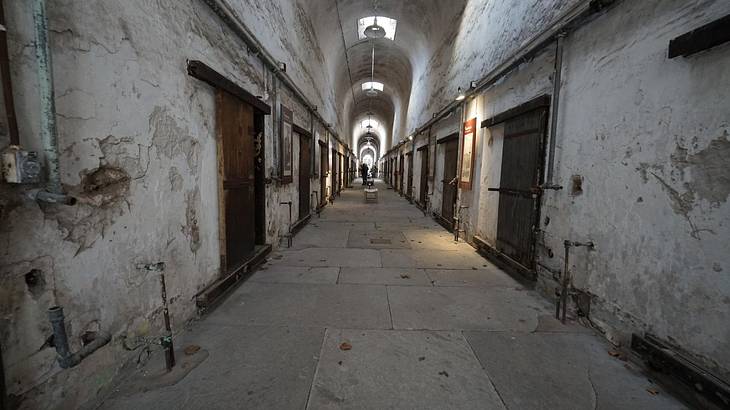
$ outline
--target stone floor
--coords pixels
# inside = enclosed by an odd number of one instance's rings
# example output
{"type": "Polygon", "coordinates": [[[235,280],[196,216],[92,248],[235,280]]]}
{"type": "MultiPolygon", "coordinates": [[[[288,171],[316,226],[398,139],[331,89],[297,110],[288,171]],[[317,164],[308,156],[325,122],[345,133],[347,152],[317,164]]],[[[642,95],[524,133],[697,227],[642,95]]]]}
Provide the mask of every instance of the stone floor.
{"type": "Polygon", "coordinates": [[[175,342],[179,346],[194,343],[209,351],[209,357],[176,385],[143,392],[134,392],[107,400],[102,407],[112,409],[459,409],[673,409],[684,407],[630,364],[608,354],[612,348],[589,330],[574,324],[565,326],[551,318],[552,304],[534,292],[526,289],[463,243],[454,243],[452,236],[391,190],[380,184],[378,204],[365,204],[358,184],[311,221],[294,239],[293,248],[276,251],[259,271],[232,293],[222,305],[195,324],[175,342]]]}

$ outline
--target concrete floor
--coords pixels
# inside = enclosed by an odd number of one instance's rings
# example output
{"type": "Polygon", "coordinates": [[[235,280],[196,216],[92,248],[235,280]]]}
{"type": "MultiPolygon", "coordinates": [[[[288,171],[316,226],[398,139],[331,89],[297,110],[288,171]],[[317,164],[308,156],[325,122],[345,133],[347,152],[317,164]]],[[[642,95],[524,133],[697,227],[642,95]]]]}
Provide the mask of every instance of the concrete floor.
{"type": "Polygon", "coordinates": [[[608,354],[611,347],[589,330],[574,324],[564,326],[552,318],[553,305],[537,294],[527,289],[480,256],[466,243],[453,243],[453,237],[415,207],[379,183],[379,204],[364,204],[360,186],[356,183],[295,237],[293,248],[276,251],[262,268],[231,294],[223,304],[178,338],[176,345],[198,344],[210,353],[207,359],[174,386],[116,396],[103,403],[106,409],[304,409],[676,409],[685,407],[638,372],[635,367],[608,354]]]}

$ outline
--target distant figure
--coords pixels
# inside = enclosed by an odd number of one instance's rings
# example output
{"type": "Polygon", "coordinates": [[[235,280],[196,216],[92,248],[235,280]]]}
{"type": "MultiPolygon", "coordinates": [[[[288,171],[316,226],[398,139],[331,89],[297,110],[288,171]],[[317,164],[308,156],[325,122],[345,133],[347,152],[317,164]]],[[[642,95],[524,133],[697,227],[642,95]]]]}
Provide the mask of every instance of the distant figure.
{"type": "Polygon", "coordinates": [[[373,179],[377,178],[378,176],[378,169],[376,165],[374,163],[373,166],[371,168],[371,175],[373,179]]]}
{"type": "Polygon", "coordinates": [[[367,164],[363,163],[360,168],[360,171],[362,179],[363,180],[362,185],[366,185],[367,181],[367,177],[369,168],[368,168],[367,164]]]}

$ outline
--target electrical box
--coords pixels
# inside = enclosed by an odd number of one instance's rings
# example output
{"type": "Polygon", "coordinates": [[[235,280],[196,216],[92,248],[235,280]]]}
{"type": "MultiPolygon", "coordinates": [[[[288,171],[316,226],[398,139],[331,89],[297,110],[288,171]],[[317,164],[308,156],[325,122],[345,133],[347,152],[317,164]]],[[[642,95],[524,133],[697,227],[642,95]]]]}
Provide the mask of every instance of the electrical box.
{"type": "Polygon", "coordinates": [[[40,182],[41,166],[36,152],[32,151],[25,151],[20,146],[12,145],[2,152],[0,159],[1,159],[3,180],[8,183],[21,184],[28,184],[40,182]]]}

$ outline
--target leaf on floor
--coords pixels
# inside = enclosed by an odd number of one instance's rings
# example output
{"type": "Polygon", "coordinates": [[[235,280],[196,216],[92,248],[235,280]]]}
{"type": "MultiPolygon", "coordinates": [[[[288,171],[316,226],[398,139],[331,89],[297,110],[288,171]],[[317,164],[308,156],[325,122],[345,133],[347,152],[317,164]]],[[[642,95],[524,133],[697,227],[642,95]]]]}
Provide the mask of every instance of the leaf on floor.
{"type": "Polygon", "coordinates": [[[200,346],[196,345],[190,345],[186,347],[185,346],[184,353],[189,356],[194,354],[198,352],[201,348],[200,346]]]}
{"type": "Polygon", "coordinates": [[[659,393],[659,391],[657,389],[653,388],[650,388],[646,389],[648,393],[649,393],[654,396],[658,395],[659,393]]]}
{"type": "Polygon", "coordinates": [[[339,348],[343,351],[348,351],[352,349],[352,345],[351,344],[347,342],[344,342],[340,344],[339,348]]]}
{"type": "Polygon", "coordinates": [[[449,377],[449,376],[448,372],[444,371],[442,371],[437,374],[447,377],[449,377]]]}
{"type": "Polygon", "coordinates": [[[403,279],[408,279],[411,277],[407,274],[403,273],[404,274],[400,274],[400,277],[403,279]]]}
{"type": "Polygon", "coordinates": [[[418,361],[424,361],[426,358],[423,356],[422,356],[418,358],[418,361]]]}

